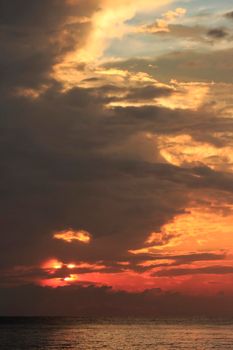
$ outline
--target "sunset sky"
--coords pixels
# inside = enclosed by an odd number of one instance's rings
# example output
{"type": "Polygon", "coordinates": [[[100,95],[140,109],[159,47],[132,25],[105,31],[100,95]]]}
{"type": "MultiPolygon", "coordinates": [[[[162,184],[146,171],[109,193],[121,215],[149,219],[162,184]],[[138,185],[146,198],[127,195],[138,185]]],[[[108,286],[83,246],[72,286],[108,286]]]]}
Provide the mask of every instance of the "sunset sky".
{"type": "Polygon", "coordinates": [[[197,312],[218,314],[232,312],[233,297],[233,0],[32,0],[0,0],[0,77],[1,108],[0,127],[1,159],[0,315],[30,314],[68,314],[112,312],[157,312],[175,315],[182,311],[191,314],[197,312]]]}

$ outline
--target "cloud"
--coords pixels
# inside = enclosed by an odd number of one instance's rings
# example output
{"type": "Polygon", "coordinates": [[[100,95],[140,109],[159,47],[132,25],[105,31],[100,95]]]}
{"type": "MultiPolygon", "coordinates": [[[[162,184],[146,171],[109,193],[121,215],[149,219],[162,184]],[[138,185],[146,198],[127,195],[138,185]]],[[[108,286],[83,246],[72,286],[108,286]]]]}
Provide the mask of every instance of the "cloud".
{"type": "Polygon", "coordinates": [[[1,71],[2,80],[1,85],[4,90],[18,87],[40,89],[43,84],[47,85],[50,84],[53,65],[67,53],[73,49],[74,45],[82,45],[84,44],[90,30],[90,23],[84,22],[79,18],[85,16],[91,16],[96,10],[98,6],[95,1],[85,1],[85,4],[78,3],[77,7],[72,8],[64,1],[59,2],[52,0],[48,2],[44,0],[40,1],[36,0],[32,2],[27,0],[22,0],[18,5],[12,0],[7,1],[1,0],[1,7],[0,23],[1,31],[1,50],[2,54],[1,71]],[[76,16],[76,20],[72,21],[70,20],[76,16]]]}
{"type": "Polygon", "coordinates": [[[207,267],[192,269],[187,269],[189,268],[184,269],[180,268],[181,269],[176,269],[162,270],[153,274],[156,276],[178,276],[187,275],[206,274],[215,274],[213,275],[220,274],[232,274],[233,272],[233,268],[230,266],[210,266],[212,267],[207,267]]]}
{"type": "Polygon", "coordinates": [[[153,24],[148,25],[144,25],[136,29],[136,31],[144,33],[150,33],[154,34],[155,33],[170,32],[169,24],[178,18],[186,14],[186,9],[182,8],[177,8],[173,11],[169,11],[163,14],[161,19],[157,19],[153,24]]]}
{"type": "Polygon", "coordinates": [[[38,100],[12,97],[4,106],[5,113],[9,116],[7,122],[3,120],[2,128],[6,142],[1,151],[5,166],[8,171],[2,181],[2,211],[5,215],[1,225],[4,232],[2,240],[2,260],[14,263],[43,259],[49,256],[55,256],[73,259],[79,254],[83,259],[92,257],[99,259],[111,256],[117,259],[128,249],[138,248],[150,232],[156,231],[168,220],[185,208],[188,189],[196,187],[231,190],[231,179],[225,179],[223,174],[203,169],[182,169],[165,163],[156,153],[156,138],[148,141],[148,148],[153,155],[153,162],[145,160],[148,150],[142,148],[147,139],[147,133],[171,133],[179,129],[181,125],[194,133],[196,126],[200,131],[200,122],[204,122],[206,134],[207,127],[218,127],[217,122],[213,123],[212,118],[203,119],[203,114],[181,112],[158,107],[122,108],[106,111],[91,98],[93,105],[88,104],[89,92],[84,89],[71,91],[64,95],[55,89],[48,92],[38,100]],[[84,226],[94,236],[92,247],[69,248],[58,240],[52,240],[52,232],[62,231],[72,226],[75,231],[84,226]],[[13,201],[19,205],[12,222],[10,212],[13,201]],[[11,248],[11,256],[5,251],[10,237],[15,243],[11,248]],[[130,145],[129,138],[135,136],[135,142],[130,145]],[[32,248],[26,254],[28,243],[32,248]],[[14,138],[10,135],[14,127],[14,138]],[[26,222],[21,219],[27,217],[26,222]]]}
{"type": "Polygon", "coordinates": [[[157,35],[161,34],[164,38],[165,36],[172,37],[178,39],[185,39],[189,41],[194,41],[205,42],[205,38],[204,37],[206,33],[206,27],[201,26],[199,25],[191,26],[180,24],[169,24],[168,29],[170,29],[166,32],[158,32],[157,35]]]}
{"type": "Polygon", "coordinates": [[[197,261],[205,261],[224,260],[226,257],[226,255],[222,253],[191,253],[193,254],[180,255],[172,257],[176,259],[176,264],[186,264],[197,261]]]}
{"type": "Polygon", "coordinates": [[[214,29],[210,29],[207,33],[208,36],[213,38],[216,39],[221,39],[226,37],[227,35],[228,37],[228,33],[225,29],[221,28],[212,28],[214,29]]]}
{"type": "Polygon", "coordinates": [[[62,240],[69,243],[76,241],[87,244],[90,243],[91,238],[91,234],[88,232],[83,230],[75,231],[71,229],[70,230],[66,230],[54,233],[53,236],[54,239],[62,240]]]}
{"type": "Polygon", "coordinates": [[[177,46],[181,44],[181,46],[193,48],[191,47],[197,45],[207,48],[207,46],[212,45],[213,47],[213,44],[217,45],[217,41],[223,40],[223,39],[227,40],[231,43],[232,38],[228,29],[224,27],[214,28],[210,28],[204,25],[196,25],[198,24],[193,25],[173,23],[168,23],[163,27],[149,26],[145,33],[150,33],[154,35],[157,39],[170,41],[171,40],[176,40],[177,46]]]}
{"type": "Polygon", "coordinates": [[[172,94],[172,89],[170,89],[167,87],[159,87],[149,85],[141,88],[134,88],[129,91],[125,98],[127,100],[133,100],[137,101],[144,100],[150,100],[150,101],[155,98],[163,96],[168,96],[172,94]]]}
{"type": "Polygon", "coordinates": [[[224,16],[229,19],[233,19],[233,11],[232,11],[225,13],[224,16]]]}
{"type": "Polygon", "coordinates": [[[177,81],[186,82],[204,82],[229,83],[233,83],[232,74],[232,48],[224,48],[224,49],[204,52],[192,49],[176,50],[159,56],[155,58],[134,58],[126,60],[120,60],[116,62],[109,62],[106,66],[110,68],[126,69],[132,73],[134,72],[141,71],[146,73],[162,82],[168,82],[175,77],[177,81]]]}
{"type": "MultiPolygon", "coordinates": [[[[129,291],[133,292],[146,290],[149,286],[154,288],[156,285],[161,287],[164,286],[170,291],[174,286],[174,282],[169,284],[164,278],[163,271],[175,271],[175,269],[166,270],[177,265],[182,270],[187,269],[194,270],[202,268],[203,265],[211,268],[215,262],[224,263],[223,260],[228,261],[229,258],[227,254],[221,252],[180,254],[175,255],[170,253],[161,252],[158,250],[151,254],[137,254],[133,252],[129,254],[117,261],[111,257],[98,261],[88,260],[82,261],[72,260],[67,258],[65,262],[54,258],[43,262],[40,266],[16,266],[10,269],[1,269],[2,278],[1,283],[1,287],[5,287],[23,285],[30,283],[45,287],[45,286],[55,288],[76,285],[84,286],[86,285],[109,286],[118,291],[129,291]],[[151,275],[157,276],[157,279],[151,279],[151,275]]],[[[215,278],[215,282],[222,283],[222,287],[226,290],[232,290],[223,279],[223,274],[219,273],[219,279],[215,278]]],[[[188,280],[182,282],[177,278],[179,286],[178,290],[183,291],[189,286],[188,280]]],[[[195,294],[195,286],[190,293],[195,294]]],[[[203,285],[203,292],[206,287],[203,285]]]]}
{"type": "Polygon", "coordinates": [[[54,65],[54,71],[53,75],[55,79],[60,81],[67,89],[80,83],[81,80],[87,78],[85,75],[77,71],[76,67],[80,62],[86,65],[87,75],[91,71],[96,70],[103,59],[104,53],[110,44],[115,39],[120,39],[130,32],[127,22],[133,19],[138,12],[143,13],[152,11],[172,2],[173,0],[156,1],[148,0],[142,2],[141,0],[133,0],[125,1],[121,0],[116,3],[114,0],[100,0],[98,9],[91,18],[91,30],[88,36],[88,40],[84,45],[80,46],[78,42],[73,48],[73,50],[63,57],[63,58],[58,64],[54,65]]]}
{"type": "Polygon", "coordinates": [[[229,237],[231,231],[232,213],[232,205],[224,204],[220,208],[216,207],[214,201],[213,203],[210,198],[210,207],[208,210],[204,205],[198,208],[187,208],[186,212],[176,216],[173,220],[162,227],[159,232],[154,232],[149,235],[142,248],[131,252],[135,254],[147,253],[154,254],[160,250],[166,248],[170,253],[174,250],[179,250],[192,249],[196,251],[203,250],[208,250],[208,246],[213,252],[218,249],[222,249],[229,244],[229,248],[231,251],[231,243],[229,237]],[[220,230],[222,234],[222,241],[219,245],[219,234],[220,230]]]}
{"type": "Polygon", "coordinates": [[[169,136],[164,138],[164,136],[160,137],[158,142],[159,144],[161,155],[170,163],[178,166],[182,165],[184,167],[203,165],[207,166],[212,169],[217,170],[224,170],[228,172],[232,172],[233,158],[231,158],[233,154],[233,150],[230,144],[221,147],[213,145],[207,142],[194,141],[190,135],[179,135],[174,138],[169,136]]]}
{"type": "Polygon", "coordinates": [[[2,121],[2,136],[5,141],[1,150],[6,173],[2,180],[2,229],[4,233],[2,240],[2,260],[13,263],[44,259],[50,256],[55,256],[73,259],[79,254],[84,260],[92,256],[99,259],[111,256],[117,259],[129,249],[137,249],[150,232],[157,231],[165,222],[184,210],[186,203],[186,193],[196,187],[219,189],[231,191],[231,179],[220,173],[203,169],[184,169],[164,163],[156,150],[156,137],[148,140],[147,133],[156,133],[160,134],[176,132],[182,126],[194,133],[197,127],[199,135],[201,122],[205,124],[205,132],[219,127],[217,121],[213,122],[213,116],[204,118],[202,112],[190,113],[157,107],[119,108],[112,110],[105,110],[91,98],[92,104],[89,103],[90,92],[83,89],[75,89],[64,95],[54,88],[36,100],[16,96],[4,101],[4,112],[9,117],[2,121]],[[75,232],[81,227],[92,233],[94,238],[92,244],[74,248],[61,245],[61,241],[52,239],[52,232],[62,231],[71,226],[75,232]],[[18,204],[12,221],[10,208],[13,202],[18,204]],[[10,247],[11,255],[7,249],[9,239],[16,243],[10,247]],[[151,161],[145,160],[150,149],[152,156],[151,161]],[[29,243],[32,248],[29,252],[26,247],[29,243]],[[143,149],[143,145],[147,141],[147,148],[143,149]],[[21,219],[27,217],[26,221],[21,219]]]}

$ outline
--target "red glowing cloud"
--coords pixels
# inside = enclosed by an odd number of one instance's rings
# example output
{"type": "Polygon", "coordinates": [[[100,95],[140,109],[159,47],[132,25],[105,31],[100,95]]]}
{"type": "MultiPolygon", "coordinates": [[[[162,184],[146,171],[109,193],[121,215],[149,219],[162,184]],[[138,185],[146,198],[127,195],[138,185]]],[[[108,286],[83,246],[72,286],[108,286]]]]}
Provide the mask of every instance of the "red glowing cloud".
{"type": "Polygon", "coordinates": [[[55,259],[50,259],[43,263],[42,262],[41,268],[47,270],[57,270],[62,268],[63,267],[63,263],[58,260],[54,258],[55,259]]]}

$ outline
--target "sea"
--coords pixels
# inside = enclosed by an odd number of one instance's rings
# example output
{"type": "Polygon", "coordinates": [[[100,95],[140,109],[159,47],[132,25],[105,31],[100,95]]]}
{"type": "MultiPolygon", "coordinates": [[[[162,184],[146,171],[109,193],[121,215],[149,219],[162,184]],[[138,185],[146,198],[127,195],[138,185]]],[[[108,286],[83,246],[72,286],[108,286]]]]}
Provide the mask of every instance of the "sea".
{"type": "Polygon", "coordinates": [[[233,350],[233,320],[225,319],[206,319],[202,318],[196,319],[148,319],[126,318],[122,319],[116,318],[92,318],[32,317],[2,317],[0,320],[0,350],[7,350],[97,350],[168,350],[233,350]]]}

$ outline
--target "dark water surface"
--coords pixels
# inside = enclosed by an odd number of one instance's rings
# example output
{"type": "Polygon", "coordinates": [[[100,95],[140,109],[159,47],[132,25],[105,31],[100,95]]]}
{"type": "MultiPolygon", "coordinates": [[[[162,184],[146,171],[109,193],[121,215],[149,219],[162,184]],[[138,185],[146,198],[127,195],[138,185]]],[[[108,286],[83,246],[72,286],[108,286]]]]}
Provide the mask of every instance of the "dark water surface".
{"type": "Polygon", "coordinates": [[[117,350],[148,350],[152,349],[159,350],[190,350],[224,350],[233,349],[233,320],[211,320],[201,319],[197,320],[185,319],[170,320],[144,319],[98,319],[94,320],[81,318],[0,318],[0,350],[58,350],[62,349],[83,350],[94,350],[98,349],[117,350]]]}

